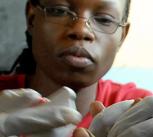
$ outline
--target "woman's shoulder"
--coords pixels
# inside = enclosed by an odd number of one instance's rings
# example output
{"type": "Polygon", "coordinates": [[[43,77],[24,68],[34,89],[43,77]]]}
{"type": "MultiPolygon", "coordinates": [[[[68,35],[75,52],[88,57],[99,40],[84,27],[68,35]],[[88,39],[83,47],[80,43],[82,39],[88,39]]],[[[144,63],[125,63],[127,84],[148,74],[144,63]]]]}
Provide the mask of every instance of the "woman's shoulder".
{"type": "Polygon", "coordinates": [[[10,75],[0,75],[0,90],[9,89],[24,88],[25,86],[25,75],[21,74],[16,75],[18,74],[12,74],[10,75]]]}
{"type": "Polygon", "coordinates": [[[135,99],[139,98],[143,98],[147,96],[153,95],[153,93],[147,90],[140,88],[137,87],[135,83],[132,82],[123,84],[121,83],[115,82],[111,80],[99,80],[99,82],[97,90],[99,98],[99,99],[105,102],[107,106],[112,104],[118,102],[125,100],[135,99]]]}

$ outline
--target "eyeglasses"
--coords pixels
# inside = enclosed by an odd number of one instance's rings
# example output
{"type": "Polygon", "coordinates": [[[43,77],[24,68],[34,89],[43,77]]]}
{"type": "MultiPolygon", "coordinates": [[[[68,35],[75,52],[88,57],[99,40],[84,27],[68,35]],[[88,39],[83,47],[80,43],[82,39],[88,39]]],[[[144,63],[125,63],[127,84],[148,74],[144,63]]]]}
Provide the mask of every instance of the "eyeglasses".
{"type": "Polygon", "coordinates": [[[38,6],[37,4],[37,8],[41,10],[45,13],[45,19],[49,22],[57,24],[66,25],[70,24],[79,19],[84,19],[87,26],[91,29],[102,33],[111,34],[115,33],[119,26],[120,27],[125,27],[126,25],[127,24],[122,24],[114,19],[111,15],[107,14],[102,14],[89,17],[88,19],[83,17],[79,17],[76,13],[72,11],[67,7],[62,5],[58,6],[45,7],[39,4],[38,6]]]}

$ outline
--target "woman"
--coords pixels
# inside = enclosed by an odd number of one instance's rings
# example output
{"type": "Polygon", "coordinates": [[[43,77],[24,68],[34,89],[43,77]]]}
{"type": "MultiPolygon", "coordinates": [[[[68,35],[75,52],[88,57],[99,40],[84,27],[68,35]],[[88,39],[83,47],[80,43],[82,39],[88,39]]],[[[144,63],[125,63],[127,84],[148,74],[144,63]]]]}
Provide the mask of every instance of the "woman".
{"type": "MultiPolygon", "coordinates": [[[[64,86],[66,86],[74,90],[77,95],[75,103],[77,110],[83,117],[82,121],[77,125],[80,127],[88,128],[92,120],[92,116],[89,112],[90,104],[96,100],[102,102],[106,107],[120,101],[132,99],[143,98],[152,94],[148,91],[136,88],[134,84],[127,84],[123,85],[109,81],[100,80],[110,68],[114,60],[116,54],[125,39],[129,29],[129,23],[127,22],[130,0],[56,0],[29,0],[27,7],[27,27],[28,49],[21,55],[15,72],[24,74],[15,76],[10,80],[6,80],[5,84],[2,88],[9,89],[13,87],[8,87],[8,83],[12,83],[13,80],[16,83],[13,88],[29,88],[39,92],[44,97],[48,97],[64,86]]],[[[86,133],[85,129],[82,134],[86,133]]]]}

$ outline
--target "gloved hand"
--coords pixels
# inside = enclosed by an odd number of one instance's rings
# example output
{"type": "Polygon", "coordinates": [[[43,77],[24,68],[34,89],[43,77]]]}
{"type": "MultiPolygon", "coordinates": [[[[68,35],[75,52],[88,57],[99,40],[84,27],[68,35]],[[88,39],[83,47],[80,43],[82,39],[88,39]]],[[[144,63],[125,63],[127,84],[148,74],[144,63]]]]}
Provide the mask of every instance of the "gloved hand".
{"type": "MultiPolygon", "coordinates": [[[[48,97],[51,101],[51,103],[53,106],[60,107],[68,107],[69,109],[76,110],[76,107],[75,102],[76,96],[75,92],[71,89],[67,87],[64,87],[59,90],[55,92],[55,93],[48,97]]],[[[40,130],[39,132],[37,131],[36,133],[32,134],[31,134],[25,137],[58,137],[62,135],[62,137],[67,137],[71,136],[72,133],[75,128],[77,123],[82,119],[80,118],[79,118],[80,119],[79,121],[74,123],[75,122],[70,122],[62,125],[62,126],[49,127],[49,129],[45,131],[44,130],[40,130]]],[[[69,116],[71,117],[71,115],[72,115],[74,114],[72,114],[69,116]]],[[[66,115],[69,117],[67,114],[66,115]]],[[[72,116],[73,118],[74,116],[72,116]]]]}
{"type": "MultiPolygon", "coordinates": [[[[104,105],[99,101],[95,101],[91,103],[90,108],[89,110],[92,116],[94,117],[99,113],[102,111],[104,110],[102,109],[105,109],[104,105]]],[[[83,128],[76,128],[73,133],[73,137],[95,137],[91,132],[89,129],[83,128]]]]}
{"type": "Polygon", "coordinates": [[[108,137],[143,137],[153,137],[153,96],[151,96],[143,99],[143,100],[136,104],[127,111],[120,116],[120,117],[115,123],[110,131],[108,135],[108,137]]]}
{"type": "Polygon", "coordinates": [[[107,137],[108,134],[115,123],[120,117],[120,116],[133,106],[138,102],[141,100],[139,99],[136,100],[129,100],[117,103],[110,106],[106,108],[105,108],[101,102],[97,102],[97,101],[92,103],[90,107],[90,112],[94,117],[94,118],[89,128],[90,129],[78,128],[74,131],[73,137],[107,137]]]}
{"type": "Polygon", "coordinates": [[[120,102],[112,105],[106,108],[102,109],[102,111],[95,116],[89,128],[89,132],[90,130],[92,134],[93,133],[94,136],[95,134],[95,137],[107,137],[108,134],[112,127],[115,123],[120,117],[124,112],[125,112],[133,105],[134,101],[135,100],[125,100],[127,101],[120,102]]]}
{"type": "Polygon", "coordinates": [[[43,132],[50,130],[50,129],[68,124],[77,124],[81,119],[81,115],[75,109],[65,106],[57,105],[55,101],[51,101],[42,105],[31,108],[22,109],[17,111],[18,112],[12,112],[4,115],[1,113],[0,119],[1,123],[0,126],[1,134],[3,134],[3,136],[10,136],[14,135],[27,134],[43,132]]]}
{"type": "Polygon", "coordinates": [[[42,96],[37,92],[31,89],[17,89],[13,90],[5,90],[1,91],[0,96],[0,135],[1,137],[4,136],[5,132],[4,134],[4,124],[6,119],[10,112],[11,113],[12,113],[21,109],[27,108],[37,104],[38,104],[48,101],[44,98],[42,98],[42,96]]]}
{"type": "Polygon", "coordinates": [[[37,92],[31,89],[16,89],[12,90],[4,90],[0,92],[0,113],[8,113],[22,109],[33,106],[34,105],[36,105],[42,102],[42,103],[47,101],[47,99],[46,98],[42,98],[42,96],[37,92]]]}

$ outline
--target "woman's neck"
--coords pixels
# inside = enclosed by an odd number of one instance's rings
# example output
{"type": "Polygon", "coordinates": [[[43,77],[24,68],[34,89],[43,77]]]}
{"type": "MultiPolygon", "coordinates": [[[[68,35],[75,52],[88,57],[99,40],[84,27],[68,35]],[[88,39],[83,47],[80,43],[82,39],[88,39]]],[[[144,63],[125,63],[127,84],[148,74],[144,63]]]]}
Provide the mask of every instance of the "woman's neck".
{"type": "Polygon", "coordinates": [[[35,74],[30,76],[27,76],[27,87],[30,88],[34,89],[35,90],[41,94],[42,96],[46,97],[50,95],[60,88],[61,88],[61,86],[57,84],[51,79],[46,76],[41,70],[37,69],[35,74]]]}
{"type": "Polygon", "coordinates": [[[88,87],[81,89],[77,94],[76,105],[78,110],[83,116],[88,112],[89,112],[90,105],[94,100],[95,102],[97,90],[97,83],[94,84],[88,87]]]}

